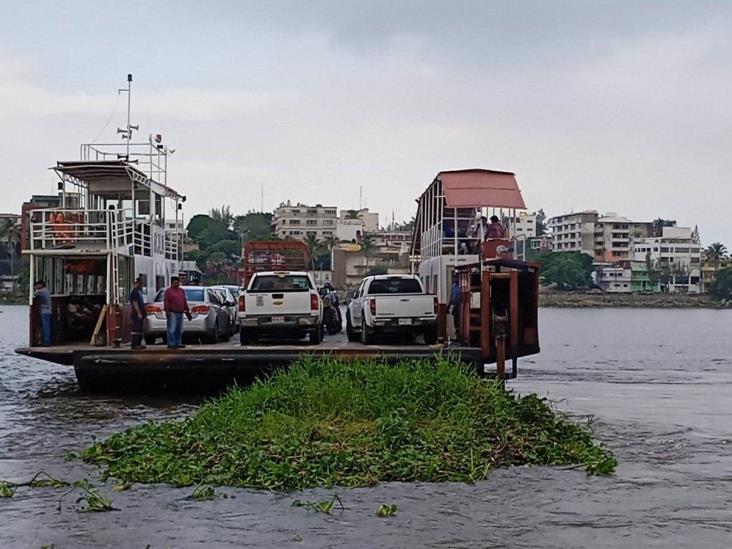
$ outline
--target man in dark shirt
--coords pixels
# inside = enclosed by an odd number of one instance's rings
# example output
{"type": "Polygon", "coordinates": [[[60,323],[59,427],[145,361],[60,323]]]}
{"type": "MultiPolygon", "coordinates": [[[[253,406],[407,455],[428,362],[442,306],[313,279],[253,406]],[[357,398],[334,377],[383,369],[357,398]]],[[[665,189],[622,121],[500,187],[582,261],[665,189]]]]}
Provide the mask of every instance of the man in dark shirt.
{"type": "Polygon", "coordinates": [[[455,330],[459,332],[461,316],[461,310],[460,306],[461,300],[461,296],[458,279],[456,274],[454,273],[449,304],[450,313],[453,317],[455,330]]]}
{"type": "Polygon", "coordinates": [[[50,346],[52,342],[51,323],[52,325],[52,305],[50,293],[43,280],[37,280],[34,285],[35,291],[34,296],[36,305],[39,309],[41,319],[42,335],[42,346],[50,346]]]}
{"type": "Polygon", "coordinates": [[[137,278],[129,297],[131,305],[132,335],[132,349],[142,349],[146,347],[142,343],[144,321],[146,314],[143,291],[143,282],[141,278],[137,278]]]}
{"type": "Polygon", "coordinates": [[[167,327],[167,342],[168,348],[181,348],[185,347],[182,343],[182,334],[183,314],[185,314],[190,321],[192,318],[188,305],[185,292],[180,286],[180,281],[178,277],[171,277],[171,286],[164,291],[164,308],[166,313],[167,327]]]}

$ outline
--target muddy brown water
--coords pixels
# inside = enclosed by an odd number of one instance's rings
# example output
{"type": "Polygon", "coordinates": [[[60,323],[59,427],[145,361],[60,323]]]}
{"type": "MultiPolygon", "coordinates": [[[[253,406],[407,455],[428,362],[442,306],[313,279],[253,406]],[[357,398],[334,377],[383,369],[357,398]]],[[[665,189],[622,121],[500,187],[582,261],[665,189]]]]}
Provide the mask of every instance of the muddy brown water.
{"type": "Polygon", "coordinates": [[[557,406],[580,421],[594,415],[596,436],[615,452],[621,464],[612,477],[590,477],[580,470],[540,467],[497,470],[486,481],[475,484],[384,484],[373,488],[337,490],[347,509],[328,516],[292,506],[293,500],[328,500],[335,490],[313,490],[286,495],[231,488],[216,489],[229,497],[200,502],[188,499],[192,489],[137,485],[125,492],[112,492],[111,483],[101,483],[95,468],[63,458],[68,452],[78,450],[100,437],[148,420],[182,417],[196,409],[196,400],[91,396],[78,393],[72,369],[15,355],[12,349],[26,343],[26,307],[1,306],[0,319],[0,480],[24,481],[40,470],[71,480],[89,478],[120,511],[82,514],[72,510],[73,497],[67,498],[61,511],[57,511],[60,490],[20,488],[13,498],[0,499],[0,548],[36,548],[53,543],[58,548],[303,547],[667,547],[732,548],[732,311],[695,310],[542,309],[540,317],[543,354],[521,361],[520,377],[508,385],[520,393],[535,392],[557,402],[557,406]],[[373,514],[381,503],[398,504],[398,516],[382,519],[373,514]]]}

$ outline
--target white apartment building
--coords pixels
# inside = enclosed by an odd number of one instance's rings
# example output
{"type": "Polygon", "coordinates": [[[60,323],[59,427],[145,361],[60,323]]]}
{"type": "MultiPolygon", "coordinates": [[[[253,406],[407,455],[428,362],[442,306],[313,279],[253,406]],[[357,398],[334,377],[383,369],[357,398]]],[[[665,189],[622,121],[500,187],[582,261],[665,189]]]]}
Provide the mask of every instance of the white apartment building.
{"type": "Polygon", "coordinates": [[[336,231],[336,236],[340,242],[359,242],[364,232],[364,223],[359,219],[345,219],[341,217],[337,220],[336,231]]]}
{"type": "Polygon", "coordinates": [[[688,227],[663,227],[661,237],[651,237],[637,240],[633,246],[633,261],[639,264],[646,264],[650,258],[654,269],[660,271],[662,291],[670,293],[701,293],[701,270],[702,248],[692,229],[688,227]]]}
{"type": "Polygon", "coordinates": [[[379,214],[375,212],[370,212],[368,208],[363,208],[359,210],[340,210],[340,220],[352,220],[351,216],[353,211],[355,214],[356,218],[362,222],[364,231],[369,233],[379,231],[379,214]]]}
{"type": "Polygon", "coordinates": [[[320,205],[310,206],[298,203],[294,205],[289,202],[283,203],[274,211],[273,220],[273,233],[282,238],[290,238],[304,240],[309,235],[314,235],[319,241],[332,237],[336,237],[337,223],[337,207],[320,205]]]}
{"type": "Polygon", "coordinates": [[[511,236],[518,238],[524,237],[527,239],[532,238],[536,236],[536,214],[524,211],[519,213],[516,217],[507,219],[507,226],[511,228],[512,232],[511,236]]]}
{"type": "Polygon", "coordinates": [[[596,285],[608,293],[630,293],[632,290],[632,271],[628,262],[623,264],[597,263],[594,265],[595,269],[593,276],[596,285]]]}
{"type": "Polygon", "coordinates": [[[595,224],[599,216],[596,210],[589,210],[580,212],[566,214],[549,218],[547,225],[548,230],[551,234],[552,242],[552,251],[559,252],[582,252],[594,257],[594,242],[595,224]]]}

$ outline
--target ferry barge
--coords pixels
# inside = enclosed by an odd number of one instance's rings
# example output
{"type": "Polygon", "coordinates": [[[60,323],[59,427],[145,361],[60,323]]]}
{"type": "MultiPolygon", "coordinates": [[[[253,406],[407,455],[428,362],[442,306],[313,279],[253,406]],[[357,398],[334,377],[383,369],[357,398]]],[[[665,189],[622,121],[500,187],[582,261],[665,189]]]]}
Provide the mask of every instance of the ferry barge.
{"type": "Polygon", "coordinates": [[[78,161],[60,161],[51,169],[59,176],[60,207],[31,210],[23,222],[28,224],[30,280],[45,280],[52,298],[52,345],[42,346],[41,317],[30,290],[29,346],[16,350],[20,354],[74,367],[81,389],[106,391],[160,389],[197,390],[250,381],[252,376],[288,366],[303,355],[328,356],[346,360],[375,358],[393,362],[404,359],[428,359],[447,354],[474,366],[477,372],[505,379],[517,376],[517,358],[539,351],[537,321],[538,293],[538,266],[516,257],[517,239],[485,240],[469,254],[464,254],[468,223],[487,208],[523,208],[523,201],[513,174],[485,170],[441,171],[419,199],[411,256],[428,291],[438,297],[440,345],[364,345],[336,337],[318,345],[244,345],[231,341],[172,350],[157,345],[141,350],[130,349],[130,306],[128,298],[135,277],[141,277],[147,302],[179,272],[184,224],[182,206],[186,198],[167,184],[167,159],[172,152],[157,135],[142,143],[133,142],[128,110],[128,125],[119,131],[125,141],[120,144],[82,144],[78,161]],[[447,346],[446,331],[447,304],[452,277],[458,277],[462,299],[459,328],[455,343],[447,346]],[[513,364],[509,371],[504,367],[507,359],[513,364]]]}

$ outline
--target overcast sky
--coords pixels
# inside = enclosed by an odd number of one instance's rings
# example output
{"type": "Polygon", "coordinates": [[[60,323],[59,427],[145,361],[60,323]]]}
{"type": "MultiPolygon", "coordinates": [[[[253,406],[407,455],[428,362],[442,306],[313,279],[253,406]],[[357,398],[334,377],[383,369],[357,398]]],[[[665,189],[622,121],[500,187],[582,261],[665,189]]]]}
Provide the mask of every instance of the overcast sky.
{"type": "Polygon", "coordinates": [[[129,71],[133,74],[133,124],[140,123],[143,137],[158,131],[177,152],[171,159],[169,183],[187,197],[187,216],[227,203],[236,213],[259,208],[262,183],[266,211],[285,200],[358,207],[361,186],[365,205],[381,214],[382,223],[409,219],[415,212],[415,199],[439,170],[475,167],[515,171],[529,209],[543,208],[549,216],[584,209],[618,213],[639,220],[670,217],[687,226],[698,224],[703,243],[720,240],[732,249],[732,2],[616,1],[461,2],[337,1],[186,2],[167,2],[2,2],[0,9],[0,156],[2,163],[0,211],[17,211],[29,195],[55,191],[54,175],[47,169],[58,160],[78,158],[79,143],[117,139],[113,132],[125,123],[124,97],[116,96],[129,71]]]}

